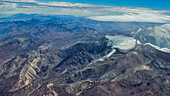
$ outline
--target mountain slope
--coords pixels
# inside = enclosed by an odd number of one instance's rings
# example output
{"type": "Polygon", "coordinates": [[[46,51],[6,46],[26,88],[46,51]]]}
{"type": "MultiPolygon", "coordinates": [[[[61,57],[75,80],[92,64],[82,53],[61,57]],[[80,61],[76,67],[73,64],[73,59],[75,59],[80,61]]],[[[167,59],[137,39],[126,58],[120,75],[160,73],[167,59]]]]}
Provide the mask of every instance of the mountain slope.
{"type": "Polygon", "coordinates": [[[99,42],[89,43],[78,43],[66,49],[60,50],[54,52],[49,50],[40,51],[36,50],[28,53],[24,55],[16,57],[16,58],[3,65],[1,75],[0,83],[1,93],[5,96],[12,95],[23,96],[23,91],[25,95],[37,96],[42,95],[50,95],[73,96],[79,95],[82,96],[92,96],[96,95],[103,96],[107,95],[116,96],[121,95],[125,96],[129,95],[152,95],[150,94],[159,95],[168,95],[170,86],[169,82],[170,78],[169,76],[170,64],[169,62],[170,54],[162,52],[148,45],[137,45],[132,49],[126,52],[116,49],[115,53],[111,55],[111,57],[105,59],[104,61],[94,62],[93,61],[104,56],[109,53],[113,49],[109,46],[107,46],[108,40],[107,38],[102,38],[99,42]],[[14,82],[9,83],[8,80],[12,80],[14,82]]]}

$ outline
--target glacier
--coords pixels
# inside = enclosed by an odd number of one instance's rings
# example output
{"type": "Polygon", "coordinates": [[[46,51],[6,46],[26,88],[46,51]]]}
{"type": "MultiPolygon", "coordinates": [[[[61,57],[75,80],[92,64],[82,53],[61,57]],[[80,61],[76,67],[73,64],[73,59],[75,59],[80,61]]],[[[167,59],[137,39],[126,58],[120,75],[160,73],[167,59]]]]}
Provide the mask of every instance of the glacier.
{"type": "Polygon", "coordinates": [[[134,39],[134,38],[121,35],[111,36],[107,35],[105,36],[108,40],[107,46],[110,46],[114,49],[115,48],[117,48],[123,51],[128,51],[134,48],[136,44],[136,39],[134,39]]]}

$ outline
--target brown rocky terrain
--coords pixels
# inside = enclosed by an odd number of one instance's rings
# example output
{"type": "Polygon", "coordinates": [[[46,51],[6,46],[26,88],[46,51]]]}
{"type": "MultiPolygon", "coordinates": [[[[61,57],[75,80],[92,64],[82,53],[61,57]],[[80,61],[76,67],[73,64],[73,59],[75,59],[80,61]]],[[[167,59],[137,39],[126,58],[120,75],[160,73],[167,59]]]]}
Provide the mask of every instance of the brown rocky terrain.
{"type": "Polygon", "coordinates": [[[17,57],[2,65],[1,70],[0,87],[2,96],[28,96],[26,95],[33,96],[78,96],[124,96],[139,95],[167,96],[170,91],[170,86],[169,82],[170,78],[169,76],[170,70],[169,62],[170,55],[169,53],[165,53],[155,49],[150,46],[137,45],[134,49],[128,52],[122,52],[118,51],[109,58],[104,61],[92,63],[92,61],[106,54],[111,50],[108,46],[107,48],[104,41],[102,45],[94,43],[79,43],[72,46],[66,49],[56,51],[42,50],[34,50],[30,52],[17,57]]]}

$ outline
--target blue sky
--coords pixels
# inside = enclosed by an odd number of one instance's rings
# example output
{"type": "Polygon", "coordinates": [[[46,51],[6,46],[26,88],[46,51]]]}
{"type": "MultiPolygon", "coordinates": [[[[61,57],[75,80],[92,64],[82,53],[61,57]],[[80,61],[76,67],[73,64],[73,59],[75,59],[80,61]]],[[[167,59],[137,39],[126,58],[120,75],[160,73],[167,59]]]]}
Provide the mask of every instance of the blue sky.
{"type": "Polygon", "coordinates": [[[133,7],[142,7],[149,8],[157,10],[170,10],[170,0],[37,0],[35,1],[48,2],[52,1],[57,2],[64,2],[79,3],[83,3],[90,4],[101,5],[118,6],[133,7]]]}
{"type": "Polygon", "coordinates": [[[70,15],[79,17],[83,17],[94,20],[103,21],[109,21],[130,22],[147,22],[166,23],[170,23],[170,8],[169,3],[170,5],[170,0],[0,0],[0,16],[5,16],[4,14],[10,15],[20,13],[31,14],[35,14],[56,15],[70,15]]]}

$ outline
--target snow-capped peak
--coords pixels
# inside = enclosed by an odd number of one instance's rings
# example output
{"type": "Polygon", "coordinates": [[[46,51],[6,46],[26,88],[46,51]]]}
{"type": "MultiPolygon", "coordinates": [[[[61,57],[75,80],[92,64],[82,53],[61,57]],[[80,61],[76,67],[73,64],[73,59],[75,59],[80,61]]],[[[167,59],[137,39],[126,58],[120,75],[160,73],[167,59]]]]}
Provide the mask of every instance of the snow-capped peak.
{"type": "Polygon", "coordinates": [[[142,29],[140,28],[135,32],[133,32],[131,33],[134,38],[138,39],[141,43],[145,44],[146,43],[150,43],[160,47],[165,47],[170,48],[170,24],[166,24],[159,26],[155,26],[143,27],[142,29]]]}
{"type": "Polygon", "coordinates": [[[170,24],[165,24],[161,26],[160,27],[160,28],[169,30],[170,28],[170,24]]]}

